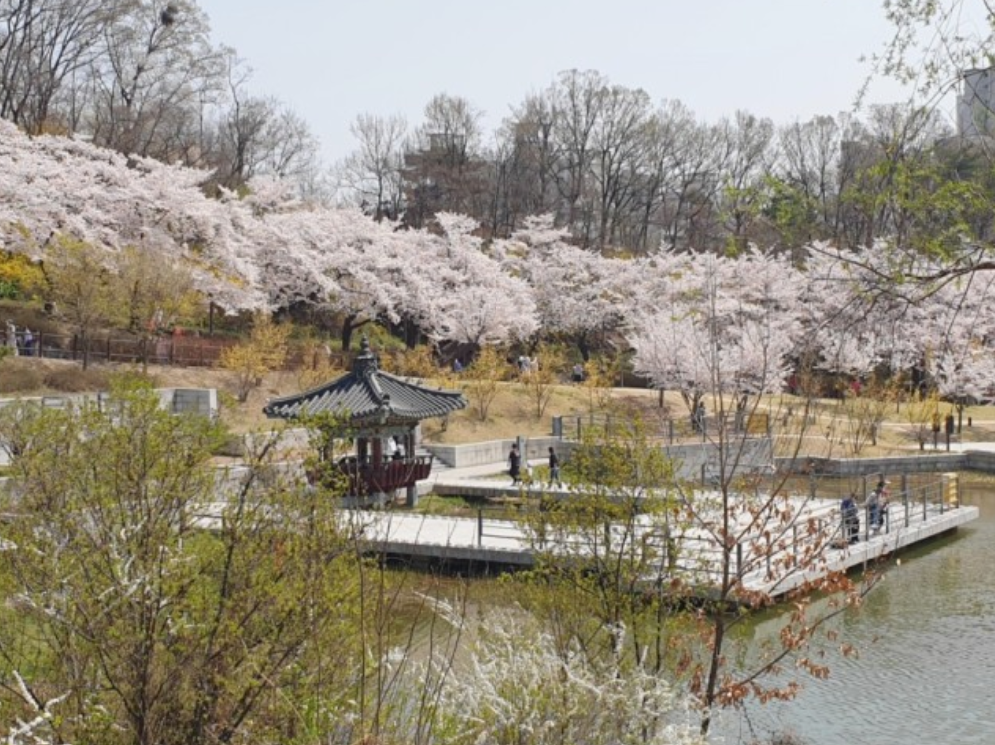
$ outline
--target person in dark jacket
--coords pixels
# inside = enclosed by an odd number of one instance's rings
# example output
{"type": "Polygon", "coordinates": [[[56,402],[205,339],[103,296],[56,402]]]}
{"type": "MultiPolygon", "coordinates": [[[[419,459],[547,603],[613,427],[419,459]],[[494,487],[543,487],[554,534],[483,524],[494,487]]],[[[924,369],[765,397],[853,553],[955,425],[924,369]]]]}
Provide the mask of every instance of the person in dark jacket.
{"type": "Polygon", "coordinates": [[[843,525],[843,531],[844,539],[847,544],[853,544],[859,541],[859,512],[855,498],[852,494],[843,499],[841,506],[841,513],[843,525]]]}
{"type": "Polygon", "coordinates": [[[509,456],[509,472],[512,479],[512,485],[520,483],[521,455],[517,443],[514,443],[509,456]]]}
{"type": "Polygon", "coordinates": [[[549,486],[551,487],[555,482],[558,487],[562,487],[562,484],[560,474],[560,464],[559,459],[553,447],[551,445],[548,450],[549,454],[548,464],[549,466],[549,486]]]}

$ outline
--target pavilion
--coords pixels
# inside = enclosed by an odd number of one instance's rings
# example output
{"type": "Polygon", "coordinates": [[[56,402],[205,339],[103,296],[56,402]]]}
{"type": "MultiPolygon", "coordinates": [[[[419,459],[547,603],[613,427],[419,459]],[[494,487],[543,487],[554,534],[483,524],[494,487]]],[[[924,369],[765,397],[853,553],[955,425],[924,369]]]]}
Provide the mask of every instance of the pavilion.
{"type": "Polygon", "coordinates": [[[463,393],[425,387],[380,370],[376,355],[371,351],[368,339],[364,335],[359,356],[355,358],[351,372],[312,390],[270,400],[262,411],[270,418],[299,419],[328,414],[341,420],[343,429],[354,442],[354,454],[339,459],[337,468],[349,478],[349,495],[359,502],[384,501],[398,489],[405,488],[408,506],[414,506],[417,501],[416,482],[429,477],[433,455],[416,455],[416,428],[423,419],[443,416],[467,406],[463,393]]]}

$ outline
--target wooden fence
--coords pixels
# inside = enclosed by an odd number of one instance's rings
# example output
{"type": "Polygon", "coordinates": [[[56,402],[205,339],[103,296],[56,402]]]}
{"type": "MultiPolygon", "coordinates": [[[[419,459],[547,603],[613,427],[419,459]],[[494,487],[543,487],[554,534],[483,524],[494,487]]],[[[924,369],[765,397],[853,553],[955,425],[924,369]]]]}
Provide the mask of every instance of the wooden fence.
{"type": "MultiPolygon", "coordinates": [[[[99,335],[89,339],[85,346],[77,335],[36,332],[30,344],[26,344],[22,334],[17,335],[18,356],[53,359],[82,360],[85,356],[90,362],[139,363],[144,360],[151,364],[190,367],[218,367],[223,350],[240,342],[238,338],[203,336],[196,334],[178,334],[156,337],[147,341],[132,337],[118,337],[107,335],[99,335]]],[[[335,368],[346,369],[350,364],[354,353],[337,351],[315,351],[300,344],[291,344],[284,366],[288,370],[317,366],[320,357],[326,357],[335,368]]]]}

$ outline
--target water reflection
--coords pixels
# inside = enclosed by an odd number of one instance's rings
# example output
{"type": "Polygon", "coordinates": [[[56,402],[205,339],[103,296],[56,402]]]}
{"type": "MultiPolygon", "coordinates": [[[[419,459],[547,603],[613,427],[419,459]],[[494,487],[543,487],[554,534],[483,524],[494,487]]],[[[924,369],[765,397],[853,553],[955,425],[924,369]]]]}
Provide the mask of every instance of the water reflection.
{"type": "MultiPolygon", "coordinates": [[[[784,731],[797,734],[806,745],[939,743],[986,744],[995,742],[995,708],[991,703],[995,672],[995,502],[995,489],[967,489],[964,501],[980,507],[980,518],[951,536],[902,554],[900,564],[892,561],[883,579],[861,607],[836,619],[842,637],[860,649],[859,659],[844,659],[836,653],[829,658],[832,675],[827,681],[804,681],[805,689],[795,701],[787,704],[750,705],[747,715],[758,736],[784,731]]],[[[746,740],[741,720],[728,718],[719,730],[726,743],[746,740]]],[[[777,618],[764,618],[752,629],[755,643],[777,632],[777,618]]]]}

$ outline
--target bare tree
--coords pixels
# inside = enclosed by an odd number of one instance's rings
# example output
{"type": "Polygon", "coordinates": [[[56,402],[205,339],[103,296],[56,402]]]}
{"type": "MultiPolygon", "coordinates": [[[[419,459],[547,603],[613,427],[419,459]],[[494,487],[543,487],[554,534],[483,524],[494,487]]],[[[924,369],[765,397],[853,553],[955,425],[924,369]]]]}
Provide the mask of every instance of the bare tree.
{"type": "MultiPolygon", "coordinates": [[[[499,136],[499,152],[505,155],[502,162],[506,170],[506,197],[509,214],[522,216],[542,214],[556,210],[556,171],[561,152],[561,144],[555,136],[555,126],[558,114],[551,89],[528,96],[524,101],[503,124],[499,136]]],[[[521,226],[515,221],[513,227],[521,226]]]]}
{"type": "Polygon", "coordinates": [[[853,136],[854,121],[847,114],[836,118],[829,116],[817,116],[805,123],[797,122],[781,129],[779,133],[779,156],[778,171],[782,179],[792,188],[798,191],[804,200],[816,210],[812,223],[801,237],[807,240],[819,238],[837,238],[842,216],[840,195],[849,185],[852,169],[845,168],[841,154],[844,142],[853,136]]]}
{"type": "Polygon", "coordinates": [[[215,171],[216,182],[230,189],[242,187],[255,176],[268,175],[302,184],[309,180],[318,162],[318,143],[306,122],[297,114],[274,98],[253,96],[248,91],[249,70],[232,57],[229,68],[227,101],[221,109],[216,122],[206,133],[203,146],[203,158],[215,171]]]}
{"type": "Polygon", "coordinates": [[[404,150],[408,128],[407,121],[400,115],[382,117],[366,113],[358,115],[350,126],[350,131],[356,140],[358,147],[339,166],[341,183],[350,193],[350,198],[358,201],[363,209],[378,221],[384,218],[396,219],[401,212],[403,201],[401,173],[404,166],[404,150]]]}
{"type": "Polygon", "coordinates": [[[416,131],[412,148],[405,156],[405,167],[403,171],[406,207],[405,218],[410,225],[421,226],[438,211],[462,212],[478,216],[487,202],[485,195],[486,182],[486,164],[480,151],[482,136],[480,124],[482,113],[465,98],[439,93],[425,107],[425,122],[416,131]]]}
{"type": "Polygon", "coordinates": [[[675,150],[670,188],[664,202],[664,244],[676,248],[696,247],[702,249],[708,246],[707,238],[711,235],[710,222],[719,185],[718,165],[715,154],[719,146],[715,129],[694,121],[679,129],[675,150]]]}
{"type": "Polygon", "coordinates": [[[557,178],[557,185],[563,204],[566,224],[586,247],[591,241],[591,206],[587,184],[587,177],[590,172],[595,127],[602,112],[607,79],[595,71],[584,71],[571,70],[560,74],[558,84],[552,89],[557,112],[555,134],[560,144],[560,157],[557,178]]]}
{"type": "Polygon", "coordinates": [[[660,243],[664,226],[662,212],[669,195],[673,193],[675,161],[682,133],[696,126],[693,114],[679,101],[667,101],[650,116],[645,126],[645,151],[643,168],[635,177],[629,245],[638,250],[656,248],[660,243]]]}
{"type": "Polygon", "coordinates": [[[131,12],[116,19],[104,31],[105,52],[95,62],[90,71],[87,111],[84,122],[95,143],[127,153],[172,160],[185,155],[191,146],[198,143],[199,115],[204,97],[219,99],[225,75],[227,53],[210,44],[207,18],[192,0],[143,0],[133,4],[131,12]]]}
{"type": "Polygon", "coordinates": [[[732,121],[724,120],[719,126],[726,157],[723,165],[724,187],[722,195],[725,221],[724,232],[732,243],[740,248],[745,248],[750,237],[749,231],[758,215],[760,203],[763,197],[763,179],[770,174],[770,166],[773,160],[774,126],[770,119],[760,119],[744,111],[737,111],[732,121]]]}
{"type": "Polygon", "coordinates": [[[42,132],[46,127],[62,129],[68,124],[53,112],[53,104],[66,82],[92,64],[103,51],[102,36],[105,28],[123,13],[123,4],[115,0],[1,0],[0,5],[0,118],[9,119],[31,133],[42,132]]]}
{"type": "Polygon", "coordinates": [[[650,99],[644,91],[630,89],[620,86],[611,86],[604,90],[602,98],[602,112],[593,131],[593,156],[591,175],[597,197],[598,248],[603,249],[614,241],[620,231],[620,224],[632,205],[635,195],[635,175],[643,170],[646,152],[646,137],[650,116],[650,99]]]}

